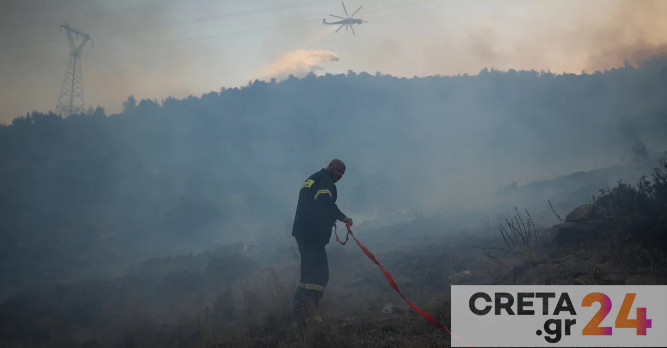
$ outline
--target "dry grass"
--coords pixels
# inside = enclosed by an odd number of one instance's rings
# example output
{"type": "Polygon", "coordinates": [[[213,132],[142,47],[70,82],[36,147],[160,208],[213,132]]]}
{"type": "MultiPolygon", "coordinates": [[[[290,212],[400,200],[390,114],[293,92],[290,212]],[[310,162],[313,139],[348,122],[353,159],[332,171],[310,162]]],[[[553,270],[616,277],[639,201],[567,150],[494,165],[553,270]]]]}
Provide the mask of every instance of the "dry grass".
{"type": "MultiPolygon", "coordinates": [[[[369,261],[359,257],[352,257],[336,265],[339,271],[333,270],[332,285],[326,292],[319,311],[324,322],[310,322],[304,331],[297,330],[292,318],[292,299],[297,273],[295,265],[277,265],[240,280],[217,295],[207,299],[202,307],[194,310],[191,316],[183,316],[180,322],[159,326],[147,327],[137,322],[127,324],[140,330],[127,330],[120,345],[130,347],[147,347],[151,346],[170,347],[373,347],[441,347],[449,345],[449,337],[445,332],[431,325],[410,309],[396,293],[389,287],[381,273],[369,261]],[[359,261],[363,263],[347,272],[340,271],[359,261]]],[[[423,303],[425,309],[449,324],[449,294],[442,292],[418,294],[417,298],[431,298],[423,303]]]]}
{"type": "Polygon", "coordinates": [[[515,206],[515,215],[510,218],[504,218],[504,224],[500,224],[500,233],[508,249],[521,255],[528,258],[532,257],[534,254],[534,246],[537,240],[538,234],[538,229],[529,213],[527,209],[525,210],[526,216],[524,219],[515,206]]]}
{"type": "MultiPolygon", "coordinates": [[[[115,306],[101,305],[102,319],[72,325],[63,317],[51,314],[36,316],[29,329],[31,337],[43,339],[30,342],[5,339],[2,346],[16,347],[244,347],[445,347],[451,344],[449,335],[420,317],[393,290],[377,267],[355,246],[343,248],[335,245],[328,248],[331,278],[319,311],[322,322],[311,322],[303,332],[297,329],[292,317],[292,299],[297,282],[298,265],[290,258],[264,269],[255,268],[236,278],[227,278],[226,272],[207,272],[178,271],[153,279],[125,277],[116,282],[100,284],[97,288],[101,292],[86,303],[116,298],[115,306]]],[[[664,253],[640,256],[649,251],[628,244],[623,252],[615,250],[623,244],[603,245],[581,245],[575,250],[557,250],[561,254],[538,255],[526,260],[520,253],[507,253],[494,263],[472,246],[491,241],[502,243],[499,236],[485,237],[480,234],[463,236],[460,241],[451,240],[446,244],[387,251],[373,250],[378,259],[392,275],[405,295],[444,324],[450,326],[450,284],[564,284],[613,282],[618,272],[628,276],[627,280],[639,283],[665,283],[665,277],[654,278],[665,271],[664,253]],[[635,258],[632,269],[621,268],[612,261],[626,254],[635,258]],[[638,269],[653,271],[647,278],[638,269]]],[[[508,227],[531,228],[532,223],[518,215],[508,227]]],[[[78,302],[71,299],[61,307],[68,309],[78,302]]],[[[80,295],[84,298],[88,292],[82,291],[80,295]]]]}

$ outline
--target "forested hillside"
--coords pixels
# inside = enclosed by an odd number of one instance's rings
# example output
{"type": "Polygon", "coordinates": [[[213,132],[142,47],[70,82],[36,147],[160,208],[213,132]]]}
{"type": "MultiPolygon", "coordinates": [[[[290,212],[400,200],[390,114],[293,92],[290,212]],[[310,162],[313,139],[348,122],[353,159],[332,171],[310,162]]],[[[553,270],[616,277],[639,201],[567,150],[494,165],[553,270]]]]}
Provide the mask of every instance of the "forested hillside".
{"type": "Polygon", "coordinates": [[[524,184],[574,172],[640,161],[667,149],[667,61],[663,59],[607,71],[577,75],[530,71],[499,71],[486,69],[474,76],[398,78],[380,74],[354,73],[293,78],[280,82],[255,81],[242,88],[232,88],[182,100],[170,98],[159,102],[128,97],[122,114],[105,115],[103,110],[65,118],[52,114],[33,113],[0,127],[0,281],[3,296],[25,285],[65,281],[117,272],[128,265],[151,256],[195,252],[226,243],[255,238],[270,242],[287,236],[301,181],[336,156],[348,164],[347,176],[339,183],[339,206],[358,221],[407,212],[417,206],[429,213],[490,206],[493,201],[492,193],[516,181],[524,184]]]}

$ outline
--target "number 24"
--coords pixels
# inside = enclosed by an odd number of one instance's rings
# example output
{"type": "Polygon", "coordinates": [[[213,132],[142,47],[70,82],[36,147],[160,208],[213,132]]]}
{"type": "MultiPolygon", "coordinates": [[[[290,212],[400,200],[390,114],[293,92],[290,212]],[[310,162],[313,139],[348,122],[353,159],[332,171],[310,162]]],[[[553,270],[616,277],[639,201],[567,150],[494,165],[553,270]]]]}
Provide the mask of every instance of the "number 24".
{"type": "MultiPolygon", "coordinates": [[[[602,306],[584,328],[581,333],[584,335],[612,335],[612,327],[599,327],[599,324],[603,321],[610,311],[612,306],[611,300],[606,294],[596,292],[587,294],[582,301],[582,306],[589,307],[595,302],[599,302],[602,306]]],[[[636,308],[636,319],[629,319],[628,316],[637,293],[626,293],[617,317],[615,323],[615,328],[636,328],[636,335],[646,335],[646,329],[652,327],[652,320],[646,318],[646,308],[636,308]]]]}

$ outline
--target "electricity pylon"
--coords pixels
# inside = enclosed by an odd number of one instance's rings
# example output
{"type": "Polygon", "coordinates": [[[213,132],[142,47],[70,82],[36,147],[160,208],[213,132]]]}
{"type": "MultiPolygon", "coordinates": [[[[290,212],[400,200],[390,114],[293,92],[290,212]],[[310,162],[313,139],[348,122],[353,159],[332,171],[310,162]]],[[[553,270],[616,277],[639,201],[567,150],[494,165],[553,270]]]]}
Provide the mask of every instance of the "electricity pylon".
{"type": "Polygon", "coordinates": [[[84,46],[87,42],[92,40],[89,34],[82,32],[71,27],[66,23],[60,27],[65,29],[68,37],[70,49],[70,54],[66,73],[61,88],[56,110],[57,113],[63,116],[68,116],[74,114],[83,113],[85,110],[85,105],[82,76],[81,55],[84,46]]]}

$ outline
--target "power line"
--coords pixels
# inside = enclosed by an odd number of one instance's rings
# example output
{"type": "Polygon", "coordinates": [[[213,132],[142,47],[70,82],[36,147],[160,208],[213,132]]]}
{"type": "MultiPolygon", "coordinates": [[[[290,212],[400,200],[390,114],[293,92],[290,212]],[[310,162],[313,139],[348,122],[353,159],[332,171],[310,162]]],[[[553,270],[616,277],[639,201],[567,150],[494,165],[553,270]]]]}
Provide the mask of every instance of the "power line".
{"type": "Polygon", "coordinates": [[[10,48],[31,46],[45,44],[49,44],[53,43],[64,42],[64,40],[58,40],[42,41],[32,42],[28,42],[13,44],[2,45],[1,44],[0,49],[10,48]]]}
{"type": "Polygon", "coordinates": [[[210,21],[218,19],[250,15],[273,12],[288,9],[310,6],[318,4],[319,3],[308,3],[310,4],[294,5],[287,5],[249,11],[242,11],[234,13],[203,17],[200,17],[175,23],[176,25],[195,22],[199,22],[210,21]]]}
{"type": "MultiPolygon", "coordinates": [[[[224,13],[219,15],[199,17],[184,20],[157,27],[147,28],[147,30],[156,29],[162,29],[169,27],[214,21],[220,19],[257,15],[258,14],[275,12],[284,10],[323,4],[326,1],[317,1],[319,2],[283,4],[276,6],[229,13],[224,13]]],[[[370,13],[396,9],[408,9],[412,7],[418,7],[422,5],[441,3],[436,6],[382,14],[382,16],[391,16],[424,11],[430,11],[449,7],[474,4],[489,1],[483,0],[456,2],[447,1],[443,5],[442,0],[422,0],[420,1],[412,1],[398,2],[387,6],[367,9],[370,13]]],[[[183,42],[209,39],[236,34],[240,34],[300,25],[315,22],[315,20],[306,20],[304,21],[292,22],[288,23],[234,31],[208,35],[196,36],[178,39],[160,41],[157,43],[168,43],[183,42]]],[[[116,10],[108,11],[111,12],[116,12],[120,11],[124,12],[142,8],[158,7],[185,3],[181,1],[165,1],[156,3],[139,5],[116,10]]],[[[0,45],[0,50],[61,42],[64,40],[50,40],[48,41],[39,41],[0,45]]],[[[313,13],[313,17],[317,16],[313,13]]]]}
{"type": "MultiPolygon", "coordinates": [[[[171,40],[160,41],[159,43],[165,43],[184,42],[196,40],[202,40],[209,39],[236,34],[240,34],[284,27],[316,22],[319,23],[319,20],[308,20],[304,21],[294,22],[286,24],[263,27],[239,31],[228,32],[217,34],[193,37],[171,40]]],[[[472,0],[474,1],[458,2],[453,2],[442,4],[439,6],[388,14],[382,16],[396,15],[424,11],[442,9],[442,8],[479,3],[489,1],[487,0],[472,0]]],[[[436,2],[440,2],[442,0],[425,0],[414,3],[414,2],[372,9],[369,11],[376,11],[389,9],[402,8],[436,2]]],[[[208,18],[215,18],[221,16],[215,16],[213,17],[205,17],[208,18]]]]}
{"type": "Polygon", "coordinates": [[[306,21],[293,22],[291,23],[278,25],[263,27],[252,29],[244,30],[240,31],[228,32],[217,34],[202,36],[171,40],[161,41],[157,43],[171,43],[198,40],[215,38],[228,35],[248,33],[249,32],[263,31],[264,30],[281,28],[282,27],[295,26],[307,23],[319,23],[319,20],[308,20],[306,21]]]}
{"type": "MultiPolygon", "coordinates": [[[[146,28],[146,30],[161,29],[169,27],[212,21],[219,19],[257,15],[256,14],[268,13],[291,9],[316,5],[320,5],[326,1],[322,0],[317,2],[284,4],[251,10],[228,13],[212,16],[198,17],[175,22],[165,25],[146,28]]],[[[157,3],[138,5],[121,9],[105,11],[107,14],[132,11],[138,9],[167,6],[177,4],[187,4],[182,1],[165,1],[157,3]]],[[[62,42],[65,40],[51,40],[49,41],[37,41],[0,45],[0,50],[4,49],[24,47],[51,43],[62,42]]],[[[233,32],[234,33],[240,33],[281,27],[281,25],[255,29],[247,31],[233,32]]],[[[187,39],[178,39],[172,41],[187,41],[187,39]]],[[[103,36],[105,33],[97,33],[96,36],[103,36]]],[[[198,40],[203,37],[194,37],[193,40],[198,40]]],[[[114,27],[114,33],[119,33],[114,27]]],[[[227,35],[226,33],[219,36],[227,35]]],[[[210,37],[216,37],[215,35],[210,37]]]]}

